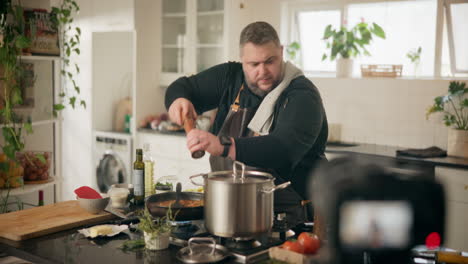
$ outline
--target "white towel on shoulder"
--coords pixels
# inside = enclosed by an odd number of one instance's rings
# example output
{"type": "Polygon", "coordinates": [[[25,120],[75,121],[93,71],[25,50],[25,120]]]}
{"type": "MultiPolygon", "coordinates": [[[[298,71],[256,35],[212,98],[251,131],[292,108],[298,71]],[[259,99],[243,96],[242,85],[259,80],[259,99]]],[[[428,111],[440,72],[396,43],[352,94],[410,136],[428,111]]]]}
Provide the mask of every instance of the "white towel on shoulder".
{"type": "Polygon", "coordinates": [[[272,124],[274,119],[274,108],[277,100],[281,94],[289,85],[292,80],[298,77],[303,75],[303,72],[289,61],[284,64],[284,76],[282,81],[270,92],[266,95],[261,103],[254,116],[248,125],[249,129],[261,135],[268,135],[272,124]]]}

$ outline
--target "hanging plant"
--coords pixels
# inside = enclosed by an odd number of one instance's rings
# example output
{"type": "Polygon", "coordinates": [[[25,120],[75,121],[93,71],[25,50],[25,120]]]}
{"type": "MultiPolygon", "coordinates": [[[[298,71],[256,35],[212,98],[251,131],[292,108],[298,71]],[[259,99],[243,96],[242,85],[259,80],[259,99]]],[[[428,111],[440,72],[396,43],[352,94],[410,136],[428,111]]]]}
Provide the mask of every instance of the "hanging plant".
{"type": "Polygon", "coordinates": [[[61,56],[62,58],[61,70],[62,80],[61,90],[59,95],[62,99],[62,102],[54,105],[54,115],[56,115],[58,111],[64,109],[67,103],[74,109],[78,102],[82,107],[86,108],[86,102],[79,98],[80,88],[77,84],[74,77],[81,72],[77,63],[71,63],[70,57],[74,54],[80,55],[80,51],[79,47],[81,34],[81,29],[78,27],[72,27],[73,20],[73,15],[80,11],[78,4],[72,0],[63,0],[61,7],[52,7],[52,20],[59,31],[61,56]]]}

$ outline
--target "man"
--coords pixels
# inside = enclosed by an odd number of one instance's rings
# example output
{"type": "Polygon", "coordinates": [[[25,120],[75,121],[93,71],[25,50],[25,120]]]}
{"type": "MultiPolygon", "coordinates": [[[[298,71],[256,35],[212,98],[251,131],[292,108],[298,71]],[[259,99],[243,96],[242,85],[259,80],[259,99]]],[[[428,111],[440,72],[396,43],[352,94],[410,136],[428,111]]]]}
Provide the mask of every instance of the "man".
{"type": "Polygon", "coordinates": [[[318,90],[293,64],[283,61],[283,47],[274,28],[266,22],[254,22],[244,28],[240,37],[240,55],[242,63],[230,62],[218,65],[192,76],[179,78],[168,87],[165,100],[170,119],[181,126],[186,118],[195,117],[200,113],[217,108],[218,110],[210,132],[194,129],[187,134],[187,146],[190,151],[205,150],[211,154],[210,161],[213,171],[226,170],[231,169],[233,159],[242,162],[249,166],[262,169],[275,175],[277,184],[291,180],[291,186],[275,192],[275,212],[286,212],[290,226],[305,220],[303,204],[307,197],[307,185],[309,173],[317,161],[325,159],[324,153],[328,132],[327,119],[318,90]]]}

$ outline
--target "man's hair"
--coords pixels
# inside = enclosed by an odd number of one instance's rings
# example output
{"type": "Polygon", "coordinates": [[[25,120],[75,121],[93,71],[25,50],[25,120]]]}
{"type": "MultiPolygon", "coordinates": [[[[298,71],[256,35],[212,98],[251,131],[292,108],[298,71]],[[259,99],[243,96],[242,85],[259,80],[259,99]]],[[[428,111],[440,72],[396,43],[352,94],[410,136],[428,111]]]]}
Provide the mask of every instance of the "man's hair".
{"type": "Polygon", "coordinates": [[[240,48],[242,49],[246,43],[250,42],[256,45],[261,45],[265,44],[269,42],[273,42],[276,46],[280,47],[280,42],[276,31],[269,23],[261,21],[257,21],[259,22],[254,22],[246,26],[242,31],[240,37],[240,48]]]}

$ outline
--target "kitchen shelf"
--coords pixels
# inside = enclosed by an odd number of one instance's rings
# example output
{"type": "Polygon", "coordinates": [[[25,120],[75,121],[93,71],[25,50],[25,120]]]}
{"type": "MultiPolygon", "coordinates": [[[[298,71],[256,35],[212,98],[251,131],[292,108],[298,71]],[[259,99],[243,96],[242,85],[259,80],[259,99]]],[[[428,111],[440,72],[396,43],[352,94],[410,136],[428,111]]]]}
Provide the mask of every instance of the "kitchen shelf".
{"type": "Polygon", "coordinates": [[[47,61],[59,61],[61,58],[58,56],[48,56],[30,55],[23,55],[19,57],[24,60],[30,60],[47,61]]]}
{"type": "MultiPolygon", "coordinates": [[[[30,193],[37,191],[42,190],[57,183],[57,181],[54,177],[54,180],[51,181],[46,183],[40,184],[26,184],[22,187],[15,188],[11,189],[9,195],[12,196],[20,195],[30,193]]],[[[0,195],[5,196],[7,192],[7,189],[0,189],[0,195]]]]}

